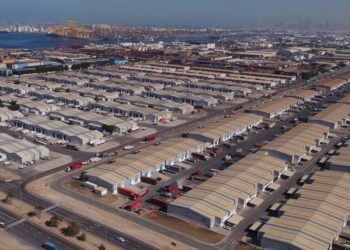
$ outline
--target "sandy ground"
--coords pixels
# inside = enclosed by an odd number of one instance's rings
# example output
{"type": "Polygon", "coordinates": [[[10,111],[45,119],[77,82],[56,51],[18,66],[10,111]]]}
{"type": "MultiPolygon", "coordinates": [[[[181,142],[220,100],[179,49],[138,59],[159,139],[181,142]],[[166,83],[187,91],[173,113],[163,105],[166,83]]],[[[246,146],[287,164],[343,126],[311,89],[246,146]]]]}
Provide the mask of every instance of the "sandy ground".
{"type": "Polygon", "coordinates": [[[41,172],[50,170],[51,169],[67,164],[72,161],[72,157],[68,156],[70,155],[65,155],[54,152],[51,151],[51,156],[52,160],[46,161],[42,163],[35,166],[34,165],[34,169],[41,172]]]}
{"type": "Polygon", "coordinates": [[[0,250],[18,250],[22,249],[29,250],[34,250],[36,249],[32,247],[23,242],[18,239],[17,239],[11,234],[5,231],[0,231],[0,250]]]}
{"type": "Polygon", "coordinates": [[[179,232],[183,233],[199,240],[200,241],[208,243],[213,243],[218,242],[224,238],[225,236],[207,229],[203,228],[191,223],[182,220],[172,216],[170,216],[162,212],[156,211],[151,211],[144,214],[145,217],[151,220],[164,226],[170,227],[179,232]]]}
{"type": "Polygon", "coordinates": [[[171,244],[171,242],[176,242],[176,249],[193,249],[181,242],[155,232],[124,219],[122,217],[98,208],[94,206],[57,192],[44,184],[51,182],[63,174],[56,174],[48,176],[30,183],[28,190],[37,194],[45,194],[45,198],[57,203],[64,207],[77,212],[85,216],[89,215],[90,218],[117,230],[121,229],[120,225],[123,225],[123,233],[125,233],[149,244],[161,249],[175,249],[171,244]]]}
{"type": "MultiPolygon", "coordinates": [[[[28,212],[36,210],[32,206],[24,202],[22,202],[18,199],[14,198],[11,204],[0,202],[0,206],[5,208],[33,223],[71,242],[88,250],[96,250],[100,244],[104,244],[107,249],[118,249],[116,246],[109,243],[103,239],[99,238],[92,234],[86,231],[82,230],[81,229],[81,233],[85,233],[87,240],[83,242],[73,237],[66,237],[61,233],[60,229],[65,227],[68,225],[64,222],[61,222],[58,228],[53,228],[46,226],[45,222],[50,219],[51,215],[47,213],[42,212],[39,216],[32,217],[28,217],[28,212]]],[[[9,246],[15,246],[15,244],[24,244],[11,235],[9,233],[9,246]]],[[[0,199],[5,198],[6,194],[0,191],[0,199]]],[[[4,248],[7,249],[32,249],[30,248],[19,248],[4,248]]],[[[0,243],[2,239],[1,235],[2,237],[3,232],[0,232],[0,243]]],[[[2,244],[0,250],[2,250],[2,244]]]]}

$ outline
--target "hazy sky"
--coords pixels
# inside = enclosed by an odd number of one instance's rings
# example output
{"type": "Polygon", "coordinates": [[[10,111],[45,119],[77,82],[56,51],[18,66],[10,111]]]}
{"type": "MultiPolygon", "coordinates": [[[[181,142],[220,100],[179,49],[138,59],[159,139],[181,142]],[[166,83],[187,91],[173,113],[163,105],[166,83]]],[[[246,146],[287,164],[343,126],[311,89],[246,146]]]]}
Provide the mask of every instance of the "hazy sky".
{"type": "Polygon", "coordinates": [[[222,25],[227,26],[261,24],[269,24],[279,22],[301,21],[308,18],[314,22],[321,23],[350,23],[350,0],[0,0],[0,22],[64,22],[68,19],[91,23],[114,23],[129,24],[158,25],[172,24],[175,25],[199,25],[203,26],[212,25],[222,25]]]}

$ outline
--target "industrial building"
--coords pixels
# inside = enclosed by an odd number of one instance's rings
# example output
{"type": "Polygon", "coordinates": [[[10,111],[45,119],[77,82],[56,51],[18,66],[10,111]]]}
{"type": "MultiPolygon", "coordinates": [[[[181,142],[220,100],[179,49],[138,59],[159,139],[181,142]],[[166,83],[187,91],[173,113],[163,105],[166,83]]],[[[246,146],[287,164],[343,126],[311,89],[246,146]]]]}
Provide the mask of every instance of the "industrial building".
{"type": "Polygon", "coordinates": [[[177,103],[169,101],[165,101],[158,99],[150,98],[146,98],[139,96],[129,96],[125,97],[119,97],[118,99],[114,100],[119,103],[130,104],[137,106],[159,110],[166,110],[170,111],[174,113],[186,114],[190,114],[194,109],[195,108],[191,105],[186,103],[177,103]]]}
{"type": "Polygon", "coordinates": [[[217,145],[232,138],[232,137],[240,134],[255,126],[259,125],[263,121],[263,117],[253,114],[243,113],[224,118],[215,122],[208,123],[187,133],[186,136],[203,142],[208,142],[212,145],[217,145]]]}
{"type": "Polygon", "coordinates": [[[258,232],[258,239],[260,239],[261,245],[264,249],[272,250],[289,249],[302,249],[325,250],[332,249],[333,242],[338,239],[341,229],[346,226],[350,211],[350,194],[348,190],[350,189],[350,174],[336,171],[328,171],[326,170],[317,172],[311,177],[311,181],[303,185],[303,187],[296,192],[301,196],[296,199],[291,199],[284,205],[280,209],[283,214],[279,217],[271,218],[258,232]]]}
{"type": "Polygon", "coordinates": [[[149,108],[145,108],[137,106],[125,104],[122,104],[114,102],[96,102],[91,104],[92,108],[96,110],[100,110],[116,114],[122,116],[127,117],[131,117],[135,119],[142,120],[147,120],[153,122],[160,122],[165,121],[171,118],[172,117],[172,113],[170,111],[164,110],[161,111],[149,108]]]}
{"type": "Polygon", "coordinates": [[[302,102],[302,101],[295,98],[289,97],[285,97],[283,98],[278,98],[257,106],[257,107],[252,109],[251,112],[255,114],[260,115],[266,118],[270,119],[280,115],[302,102]]]}
{"type": "Polygon", "coordinates": [[[92,98],[87,97],[83,97],[78,94],[73,93],[61,92],[56,92],[44,90],[33,90],[35,91],[30,91],[27,96],[39,98],[48,102],[52,101],[57,103],[74,107],[85,107],[87,106],[94,101],[92,98]]]}
{"type": "Polygon", "coordinates": [[[331,158],[327,160],[325,167],[328,169],[338,171],[346,172],[350,173],[350,148],[348,144],[338,149],[336,154],[331,156],[331,158]]]}
{"type": "Polygon", "coordinates": [[[337,89],[346,84],[347,82],[346,80],[337,78],[330,78],[332,79],[327,79],[320,81],[316,83],[317,85],[318,86],[330,91],[336,90],[337,89]]]}
{"type": "Polygon", "coordinates": [[[84,85],[84,87],[89,88],[97,89],[98,90],[102,90],[110,92],[116,92],[125,95],[138,95],[142,93],[145,89],[141,86],[134,86],[130,84],[129,85],[127,81],[123,81],[123,83],[108,82],[89,82],[84,85]]]}
{"type": "Polygon", "coordinates": [[[205,227],[222,226],[227,219],[236,214],[237,208],[241,208],[252,202],[257,195],[257,191],[264,191],[266,187],[272,184],[274,180],[287,170],[287,164],[282,160],[258,152],[255,154],[251,154],[212,177],[208,180],[191,190],[184,195],[170,203],[167,209],[168,213],[195,223],[205,227]]]}
{"type": "Polygon", "coordinates": [[[101,165],[95,168],[91,168],[88,170],[86,175],[91,182],[106,188],[112,193],[117,193],[117,187],[124,187],[138,183],[142,176],[150,176],[154,173],[167,168],[190,157],[193,152],[202,152],[205,147],[204,143],[192,139],[182,138],[172,138],[161,142],[159,145],[152,145],[140,150],[141,151],[135,154],[130,154],[116,159],[115,163],[105,164],[101,165]]]}
{"type": "Polygon", "coordinates": [[[49,117],[58,120],[63,121],[67,121],[73,124],[89,127],[91,129],[103,130],[104,126],[112,127],[116,133],[127,133],[138,129],[137,123],[133,121],[125,121],[116,117],[112,116],[100,115],[96,113],[90,112],[86,112],[76,109],[62,109],[62,110],[49,113],[49,117]]]}
{"type": "Polygon", "coordinates": [[[211,97],[206,97],[199,95],[193,95],[174,91],[166,90],[168,91],[162,90],[158,90],[156,91],[143,91],[142,95],[146,97],[150,97],[164,100],[168,100],[180,103],[187,103],[195,106],[204,107],[209,107],[213,106],[218,103],[218,99],[211,97]]]}
{"type": "Polygon", "coordinates": [[[292,162],[293,163],[301,161],[302,159],[309,160],[310,156],[309,155],[312,150],[320,151],[320,143],[325,142],[327,139],[330,131],[329,127],[317,124],[305,123],[301,123],[294,128],[285,133],[263,147],[262,148],[263,151],[266,151],[266,154],[270,155],[288,162],[292,162]]]}
{"type": "Polygon", "coordinates": [[[0,80],[0,92],[4,93],[20,95],[21,96],[28,94],[30,91],[34,90],[34,88],[25,86],[24,85],[16,84],[8,82],[1,82],[0,80]]]}
{"type": "Polygon", "coordinates": [[[49,149],[41,145],[39,146],[32,143],[26,140],[16,139],[4,133],[0,133],[0,156],[1,160],[9,160],[17,162],[21,164],[31,164],[35,161],[42,159],[46,159],[50,156],[49,149]]]}
{"type": "Polygon", "coordinates": [[[18,118],[23,118],[24,116],[23,114],[17,111],[12,111],[6,108],[0,108],[0,122],[3,122],[18,118]]]}
{"type": "Polygon", "coordinates": [[[50,120],[43,116],[37,115],[32,115],[34,116],[29,116],[22,119],[15,119],[11,120],[11,125],[19,127],[25,129],[54,138],[66,140],[72,143],[80,145],[84,145],[89,144],[94,145],[103,141],[103,134],[97,131],[92,131],[80,126],[73,125],[69,125],[63,122],[50,120]]]}
{"type": "Polygon", "coordinates": [[[303,90],[298,90],[284,96],[288,97],[292,97],[298,99],[302,100],[300,101],[306,102],[311,101],[311,99],[315,97],[318,93],[318,91],[316,91],[308,89],[301,89],[303,90]]]}
{"type": "Polygon", "coordinates": [[[347,124],[347,123],[350,119],[350,104],[344,103],[337,103],[330,106],[324,110],[317,114],[312,117],[309,121],[311,123],[318,124],[330,127],[330,128],[335,129],[339,127],[347,124]]]}

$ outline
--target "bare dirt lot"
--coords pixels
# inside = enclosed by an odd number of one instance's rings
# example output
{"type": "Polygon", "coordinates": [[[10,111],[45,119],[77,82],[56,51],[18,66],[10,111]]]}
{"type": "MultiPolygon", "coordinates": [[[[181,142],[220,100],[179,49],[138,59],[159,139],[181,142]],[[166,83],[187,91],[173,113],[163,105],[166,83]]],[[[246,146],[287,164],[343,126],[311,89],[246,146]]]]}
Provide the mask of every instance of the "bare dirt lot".
{"type": "Polygon", "coordinates": [[[187,222],[175,217],[171,216],[159,211],[151,211],[143,215],[143,216],[157,223],[183,233],[183,234],[188,235],[200,241],[208,243],[214,243],[218,242],[224,238],[224,235],[219,234],[210,230],[203,228],[191,223],[187,222]]]}
{"type": "Polygon", "coordinates": [[[128,200],[124,199],[119,199],[119,197],[110,193],[105,194],[107,195],[102,196],[96,195],[92,190],[85,186],[80,182],[76,180],[69,180],[64,183],[65,187],[71,190],[73,190],[83,195],[97,200],[106,204],[113,205],[117,204],[118,205],[122,206],[123,204],[128,202],[128,200]]]}

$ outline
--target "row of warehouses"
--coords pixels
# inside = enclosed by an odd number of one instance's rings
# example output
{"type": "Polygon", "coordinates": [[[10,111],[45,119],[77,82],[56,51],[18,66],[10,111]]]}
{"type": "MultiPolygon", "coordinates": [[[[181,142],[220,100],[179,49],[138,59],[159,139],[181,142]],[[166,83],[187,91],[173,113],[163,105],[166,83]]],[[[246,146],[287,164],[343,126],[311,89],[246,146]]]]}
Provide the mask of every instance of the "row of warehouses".
{"type": "Polygon", "coordinates": [[[333,242],[338,239],[341,231],[348,223],[350,212],[350,174],[339,171],[334,171],[327,170],[317,172],[297,191],[298,199],[289,199],[279,210],[281,217],[272,217],[258,232],[258,238],[261,242],[261,246],[265,249],[277,250],[282,249],[299,249],[322,250],[332,249],[333,242]]]}
{"type": "Polygon", "coordinates": [[[4,133],[0,133],[0,157],[1,161],[9,160],[17,162],[23,164],[31,164],[35,161],[42,159],[47,159],[50,155],[49,150],[45,147],[41,145],[36,145],[26,140],[17,139],[10,136],[4,133]]]}
{"type": "Polygon", "coordinates": [[[283,175],[290,175],[287,170],[290,163],[297,163],[303,159],[310,160],[312,152],[317,152],[321,150],[321,143],[329,143],[328,138],[332,124],[350,120],[350,105],[346,103],[348,112],[339,112],[335,107],[339,104],[335,104],[322,111],[330,115],[324,117],[320,120],[314,121],[312,117],[310,123],[302,123],[287,132],[261,148],[257,153],[251,154],[212,177],[207,181],[199,185],[168,205],[168,212],[171,214],[210,228],[216,225],[222,225],[229,218],[237,213],[237,208],[246,206],[249,203],[256,203],[255,199],[258,191],[263,191],[268,187],[275,190],[278,186],[273,182],[283,175]],[[333,120],[335,115],[337,120],[333,120]]]}
{"type": "MultiPolygon", "coordinates": [[[[141,176],[149,176],[153,173],[173,165],[177,162],[183,161],[191,157],[191,153],[204,151],[209,146],[213,146],[214,142],[209,139],[200,138],[203,132],[199,130],[186,135],[190,138],[174,138],[163,141],[160,145],[150,146],[135,154],[119,158],[117,158],[115,163],[103,165],[93,169],[89,169],[87,174],[89,180],[107,188],[111,193],[116,193],[118,187],[122,187],[134,184],[140,181],[141,176]]],[[[243,114],[226,118],[220,123],[215,123],[216,127],[216,131],[221,131],[221,135],[216,134],[219,141],[224,141],[242,133],[248,129],[262,121],[262,118],[251,114],[243,114]]]]}

